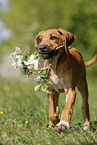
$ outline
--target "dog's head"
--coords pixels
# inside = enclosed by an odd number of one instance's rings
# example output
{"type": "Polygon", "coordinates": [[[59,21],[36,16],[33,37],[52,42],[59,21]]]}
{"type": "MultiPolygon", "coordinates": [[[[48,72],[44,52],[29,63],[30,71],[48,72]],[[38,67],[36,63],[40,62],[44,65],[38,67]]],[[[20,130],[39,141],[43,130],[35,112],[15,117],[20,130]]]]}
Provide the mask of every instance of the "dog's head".
{"type": "Polygon", "coordinates": [[[47,59],[51,58],[56,55],[57,55],[57,54],[59,50],[55,48],[57,48],[59,46],[64,45],[66,51],[68,50],[68,46],[69,46],[75,41],[76,37],[76,36],[67,31],[60,28],[58,29],[51,29],[44,31],[39,32],[39,33],[35,38],[35,47],[42,56],[43,59],[47,59]]]}

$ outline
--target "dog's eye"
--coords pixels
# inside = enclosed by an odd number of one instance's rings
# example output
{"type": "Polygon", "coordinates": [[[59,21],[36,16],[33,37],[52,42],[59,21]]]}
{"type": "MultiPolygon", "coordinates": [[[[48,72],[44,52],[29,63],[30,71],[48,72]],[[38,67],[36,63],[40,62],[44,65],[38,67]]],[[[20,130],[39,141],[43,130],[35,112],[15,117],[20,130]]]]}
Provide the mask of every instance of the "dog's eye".
{"type": "Polygon", "coordinates": [[[40,36],[38,39],[39,44],[42,40],[42,38],[40,36]]]}
{"type": "Polygon", "coordinates": [[[57,39],[57,37],[55,36],[51,36],[50,39],[53,40],[57,39]]]}

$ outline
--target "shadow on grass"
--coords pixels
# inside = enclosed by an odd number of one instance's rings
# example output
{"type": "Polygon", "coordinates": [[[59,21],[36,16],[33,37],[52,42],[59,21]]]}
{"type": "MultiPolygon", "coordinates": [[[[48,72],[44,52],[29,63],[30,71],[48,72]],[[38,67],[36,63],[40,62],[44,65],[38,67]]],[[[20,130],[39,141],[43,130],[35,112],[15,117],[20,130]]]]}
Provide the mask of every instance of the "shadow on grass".
{"type": "Polygon", "coordinates": [[[93,121],[93,123],[96,127],[97,125],[97,121],[93,121]]]}
{"type": "Polygon", "coordinates": [[[97,121],[92,121],[90,125],[90,130],[94,132],[96,132],[97,130],[97,121]]]}
{"type": "MultiPolygon", "coordinates": [[[[93,132],[96,132],[97,130],[97,121],[91,121],[90,124],[89,130],[93,132]]],[[[82,124],[80,122],[79,124],[78,122],[77,127],[79,126],[81,128],[82,128],[82,124]]],[[[73,127],[73,128],[77,128],[75,127],[73,127]]],[[[71,127],[71,128],[72,128],[72,127],[71,127]]]]}

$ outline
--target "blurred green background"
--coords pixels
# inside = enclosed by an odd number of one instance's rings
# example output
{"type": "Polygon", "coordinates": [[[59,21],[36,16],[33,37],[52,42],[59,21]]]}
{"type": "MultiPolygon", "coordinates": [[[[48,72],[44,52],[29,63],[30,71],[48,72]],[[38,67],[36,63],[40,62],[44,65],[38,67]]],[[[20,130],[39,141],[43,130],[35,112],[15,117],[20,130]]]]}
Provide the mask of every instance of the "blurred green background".
{"type": "MultiPolygon", "coordinates": [[[[39,31],[46,30],[52,28],[62,28],[67,30],[76,35],[76,40],[73,45],[73,46],[79,50],[83,56],[84,60],[87,61],[92,58],[95,54],[97,50],[97,0],[38,0],[0,0],[0,109],[5,115],[0,121],[1,125],[0,134],[2,136],[3,142],[8,144],[15,143],[19,144],[24,143],[19,141],[19,133],[17,136],[16,130],[18,129],[20,134],[25,134],[23,139],[23,136],[21,141],[25,141],[25,136],[29,144],[33,140],[29,141],[30,136],[32,132],[29,133],[30,130],[26,127],[24,123],[26,119],[31,123],[31,127],[34,126],[34,131],[41,126],[45,126],[45,122],[48,123],[48,106],[47,99],[43,93],[36,93],[34,90],[34,83],[33,78],[27,80],[22,76],[18,70],[14,70],[11,66],[11,60],[7,59],[9,54],[14,51],[14,47],[26,48],[31,51],[35,51],[34,44],[34,39],[36,35],[39,31]],[[16,125],[21,123],[25,130],[21,130],[21,127],[16,125]],[[16,140],[11,137],[16,136],[16,140]],[[36,113],[32,115],[31,111],[36,113]],[[14,122],[14,128],[12,123],[14,122]],[[39,110],[40,105],[41,109],[39,110]],[[34,115],[36,116],[33,118],[34,115]]],[[[93,65],[86,68],[87,72],[87,76],[90,98],[89,96],[90,112],[92,121],[97,120],[97,76],[97,63],[93,64],[93,65]]],[[[75,106],[73,121],[81,122],[81,113],[80,109],[81,101],[81,97],[78,97],[75,106]]],[[[65,99],[61,97],[60,104],[60,110],[62,110],[65,103],[65,99]]],[[[60,145],[60,139],[58,143],[60,145]]],[[[75,136],[75,141],[77,138],[75,136]]],[[[40,140],[43,141],[41,137],[40,140]]],[[[86,142],[86,138],[84,142],[86,142]]]]}

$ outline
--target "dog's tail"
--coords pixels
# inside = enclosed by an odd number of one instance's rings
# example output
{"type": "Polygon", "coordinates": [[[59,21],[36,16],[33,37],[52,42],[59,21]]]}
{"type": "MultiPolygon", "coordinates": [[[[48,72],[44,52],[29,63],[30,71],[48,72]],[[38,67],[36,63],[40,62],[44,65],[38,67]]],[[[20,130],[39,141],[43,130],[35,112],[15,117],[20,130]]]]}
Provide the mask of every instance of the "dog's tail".
{"type": "Polygon", "coordinates": [[[86,62],[85,63],[86,68],[88,66],[89,66],[97,61],[97,50],[96,53],[94,57],[90,60],[86,62]]]}

